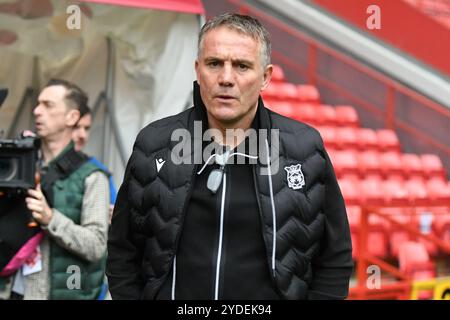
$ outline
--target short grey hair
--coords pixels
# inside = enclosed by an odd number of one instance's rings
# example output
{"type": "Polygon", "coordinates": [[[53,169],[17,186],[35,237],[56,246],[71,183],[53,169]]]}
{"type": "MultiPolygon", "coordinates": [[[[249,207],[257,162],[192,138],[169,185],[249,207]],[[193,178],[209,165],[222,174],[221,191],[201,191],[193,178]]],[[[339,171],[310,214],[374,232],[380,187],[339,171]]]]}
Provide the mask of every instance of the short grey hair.
{"type": "Polygon", "coordinates": [[[247,15],[242,15],[234,13],[226,13],[215,17],[204,24],[200,31],[198,39],[198,57],[203,47],[203,41],[206,34],[212,30],[223,26],[249,36],[260,43],[260,55],[263,68],[267,67],[271,62],[271,46],[270,35],[257,19],[247,15]]]}

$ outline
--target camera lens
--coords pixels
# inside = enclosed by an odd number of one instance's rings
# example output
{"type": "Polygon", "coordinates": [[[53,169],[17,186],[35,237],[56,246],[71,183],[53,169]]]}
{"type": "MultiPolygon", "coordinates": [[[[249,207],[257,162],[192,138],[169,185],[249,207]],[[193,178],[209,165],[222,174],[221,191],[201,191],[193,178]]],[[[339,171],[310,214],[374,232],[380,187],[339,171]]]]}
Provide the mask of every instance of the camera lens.
{"type": "Polygon", "coordinates": [[[14,158],[4,158],[0,157],[0,181],[10,181],[17,177],[16,176],[18,169],[18,159],[14,158]]]}

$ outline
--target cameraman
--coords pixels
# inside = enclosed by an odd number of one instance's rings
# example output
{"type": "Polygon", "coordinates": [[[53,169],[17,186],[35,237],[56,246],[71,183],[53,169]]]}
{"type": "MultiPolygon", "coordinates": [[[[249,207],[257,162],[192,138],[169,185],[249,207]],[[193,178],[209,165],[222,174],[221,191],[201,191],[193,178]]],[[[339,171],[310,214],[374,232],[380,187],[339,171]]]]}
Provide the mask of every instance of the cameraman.
{"type": "Polygon", "coordinates": [[[40,261],[33,261],[32,273],[20,269],[6,288],[7,293],[11,294],[13,298],[24,299],[96,299],[101,290],[104,273],[108,224],[109,188],[107,175],[98,167],[89,162],[87,156],[75,150],[71,135],[80,117],[79,106],[86,105],[88,99],[85,93],[75,85],[65,80],[52,79],[39,94],[38,104],[33,110],[37,134],[41,139],[42,144],[41,148],[44,164],[41,174],[41,183],[34,189],[29,189],[25,204],[45,234],[40,245],[40,261]]]}

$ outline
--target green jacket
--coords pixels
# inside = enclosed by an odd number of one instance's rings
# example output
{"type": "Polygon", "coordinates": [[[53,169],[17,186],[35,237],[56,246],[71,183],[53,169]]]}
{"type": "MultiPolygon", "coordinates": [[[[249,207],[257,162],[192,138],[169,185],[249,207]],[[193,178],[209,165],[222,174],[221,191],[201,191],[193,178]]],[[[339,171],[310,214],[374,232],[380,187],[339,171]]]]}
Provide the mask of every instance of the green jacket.
{"type": "MultiPolygon", "coordinates": [[[[82,299],[89,300],[96,299],[100,293],[104,278],[106,255],[97,262],[90,262],[82,258],[77,256],[58,245],[55,241],[51,241],[50,250],[50,299],[82,299]]],[[[97,166],[87,161],[63,180],[57,180],[53,185],[53,208],[59,211],[76,224],[80,224],[84,192],[85,180],[89,175],[96,171],[103,171],[97,166]]],[[[73,142],[64,149],[62,153],[49,164],[49,166],[55,165],[55,162],[73,147],[73,142]]]]}

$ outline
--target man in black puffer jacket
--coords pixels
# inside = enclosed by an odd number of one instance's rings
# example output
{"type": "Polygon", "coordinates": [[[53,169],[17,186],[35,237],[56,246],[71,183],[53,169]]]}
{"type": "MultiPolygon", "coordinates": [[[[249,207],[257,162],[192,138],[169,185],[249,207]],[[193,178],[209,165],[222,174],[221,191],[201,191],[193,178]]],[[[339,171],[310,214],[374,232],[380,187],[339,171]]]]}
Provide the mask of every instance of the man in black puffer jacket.
{"type": "Polygon", "coordinates": [[[151,123],[138,134],[116,202],[109,239],[107,274],[113,299],[345,299],[348,293],[349,279],[353,269],[350,233],[343,199],[330,161],[318,132],[307,125],[284,117],[267,109],[259,95],[268,85],[273,67],[270,63],[270,41],[266,30],[253,18],[236,14],[223,14],[204,24],[199,36],[199,54],[195,66],[198,81],[194,83],[194,107],[174,116],[151,123]]]}

